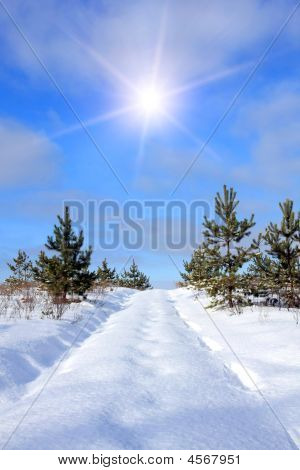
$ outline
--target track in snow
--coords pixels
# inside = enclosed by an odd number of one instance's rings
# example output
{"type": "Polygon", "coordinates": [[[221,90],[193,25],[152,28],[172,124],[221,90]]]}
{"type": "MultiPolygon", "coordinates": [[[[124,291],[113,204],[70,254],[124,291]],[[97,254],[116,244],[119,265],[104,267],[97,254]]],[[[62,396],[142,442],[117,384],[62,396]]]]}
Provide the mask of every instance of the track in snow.
{"type": "MultiPolygon", "coordinates": [[[[198,335],[178,315],[175,301],[167,291],[154,289],[150,291],[134,293],[122,310],[115,312],[64,360],[53,377],[9,442],[7,448],[20,449],[290,449],[295,446],[256,392],[245,389],[234,374],[210,351],[198,335]]],[[[34,380],[28,389],[28,393],[3,412],[0,427],[0,440],[4,443],[38,392],[42,382],[34,380]]]]}

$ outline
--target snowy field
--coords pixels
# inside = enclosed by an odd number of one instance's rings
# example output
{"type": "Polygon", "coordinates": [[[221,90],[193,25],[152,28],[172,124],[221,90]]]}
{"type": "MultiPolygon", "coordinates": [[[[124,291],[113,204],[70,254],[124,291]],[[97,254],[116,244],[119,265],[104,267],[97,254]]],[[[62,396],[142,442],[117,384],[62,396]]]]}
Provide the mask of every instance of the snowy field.
{"type": "Polygon", "coordinates": [[[203,307],[207,301],[206,297],[196,301],[187,289],[138,291],[119,289],[106,295],[103,303],[86,301],[78,305],[61,321],[45,319],[1,321],[0,326],[0,446],[10,449],[297,449],[300,445],[300,327],[297,327],[292,313],[271,308],[248,308],[242,316],[231,316],[221,311],[208,315],[203,307]]]}

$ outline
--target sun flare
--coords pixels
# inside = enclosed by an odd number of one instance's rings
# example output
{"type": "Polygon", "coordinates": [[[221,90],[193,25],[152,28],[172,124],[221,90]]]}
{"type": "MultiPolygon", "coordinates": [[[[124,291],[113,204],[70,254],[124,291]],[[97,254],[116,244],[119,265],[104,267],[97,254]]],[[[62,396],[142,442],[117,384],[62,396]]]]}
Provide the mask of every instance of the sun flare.
{"type": "Polygon", "coordinates": [[[163,94],[158,88],[151,86],[140,89],[138,93],[138,107],[144,114],[149,115],[156,115],[162,112],[164,107],[164,103],[163,94]]]}

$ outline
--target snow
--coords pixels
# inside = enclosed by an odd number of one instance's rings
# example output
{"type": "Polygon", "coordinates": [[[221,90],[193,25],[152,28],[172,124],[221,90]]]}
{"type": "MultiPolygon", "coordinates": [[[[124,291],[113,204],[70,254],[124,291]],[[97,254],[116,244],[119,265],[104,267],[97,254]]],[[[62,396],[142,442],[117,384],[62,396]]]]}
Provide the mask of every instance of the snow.
{"type": "Polygon", "coordinates": [[[300,443],[300,399],[299,329],[290,316],[272,309],[267,320],[261,321],[257,312],[248,311],[242,316],[230,317],[224,312],[214,312],[209,316],[199,302],[195,301],[191,292],[184,289],[170,291],[157,289],[141,292],[125,289],[119,289],[107,294],[104,304],[86,301],[78,306],[82,318],[79,322],[46,320],[23,320],[0,323],[1,370],[0,385],[0,443],[8,449],[295,449],[300,443]],[[249,376],[254,378],[278,416],[278,421],[257,390],[249,376]],[[212,317],[236,353],[234,355],[209,318],[212,317]],[[246,374],[237,357],[247,366],[246,374]]]}
{"type": "Polygon", "coordinates": [[[183,320],[198,332],[201,327],[201,337],[218,359],[222,360],[238,377],[242,384],[250,390],[261,390],[263,394],[287,429],[296,444],[300,447],[300,327],[296,325],[294,312],[286,309],[281,310],[271,307],[251,307],[244,309],[244,314],[230,316],[224,311],[214,311],[202,308],[210,303],[204,294],[196,302],[193,292],[185,289],[178,289],[171,294],[183,320]]]}

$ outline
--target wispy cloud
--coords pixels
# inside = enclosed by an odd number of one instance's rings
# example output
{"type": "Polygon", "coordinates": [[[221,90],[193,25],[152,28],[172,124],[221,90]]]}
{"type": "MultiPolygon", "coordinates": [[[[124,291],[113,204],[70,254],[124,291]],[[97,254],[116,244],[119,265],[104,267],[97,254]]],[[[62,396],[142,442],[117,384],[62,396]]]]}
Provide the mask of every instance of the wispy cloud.
{"type": "Polygon", "coordinates": [[[286,196],[294,196],[299,194],[300,152],[300,92],[299,85],[289,82],[267,89],[257,97],[250,99],[241,111],[239,117],[239,124],[236,132],[244,139],[250,138],[250,160],[238,166],[233,170],[233,174],[239,181],[253,184],[257,186],[266,186],[274,190],[284,192],[286,196]]]}
{"type": "MultiPolygon", "coordinates": [[[[234,0],[210,2],[194,0],[167,2],[151,0],[123,2],[118,0],[114,2],[100,1],[85,2],[73,1],[71,8],[69,3],[56,0],[45,0],[43,4],[30,0],[25,4],[20,0],[10,0],[8,6],[38,52],[49,67],[67,80],[69,85],[80,82],[84,87],[87,82],[98,85],[101,77],[120,84],[135,83],[140,78],[151,76],[154,64],[160,79],[170,82],[170,86],[181,86],[186,81],[201,79],[205,81],[205,75],[226,75],[228,67],[237,65],[237,56],[252,60],[257,57],[257,47],[272,34],[285,17],[289,7],[289,1],[263,2],[259,0],[234,0]],[[164,30],[163,43],[161,39],[161,20],[162,16],[164,30]],[[159,44],[159,64],[157,53],[159,44]],[[172,82],[176,76],[176,84],[172,82]]],[[[0,17],[4,59],[20,66],[27,73],[36,76],[39,66],[2,11],[0,17]]],[[[295,28],[291,24],[291,36],[295,36],[295,28]]]]}
{"type": "Polygon", "coordinates": [[[22,125],[15,121],[1,119],[0,124],[1,160],[0,183],[0,187],[40,186],[49,183],[53,178],[57,177],[59,164],[60,154],[60,149],[44,136],[22,125]]]}

